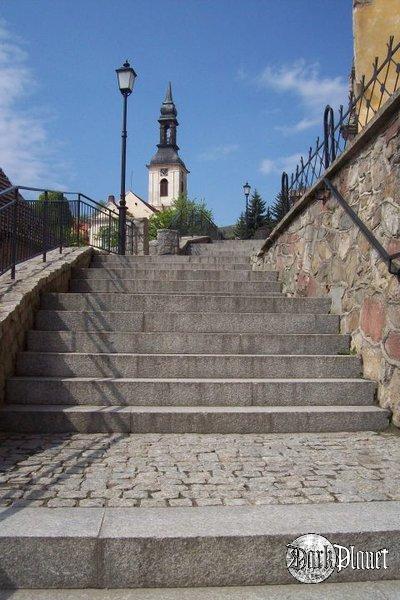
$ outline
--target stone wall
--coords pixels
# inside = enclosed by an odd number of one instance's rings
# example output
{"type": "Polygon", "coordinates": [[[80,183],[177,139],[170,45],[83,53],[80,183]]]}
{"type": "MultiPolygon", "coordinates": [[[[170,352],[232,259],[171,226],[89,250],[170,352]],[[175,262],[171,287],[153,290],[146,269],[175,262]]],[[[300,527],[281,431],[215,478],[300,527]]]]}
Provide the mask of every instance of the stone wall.
{"type": "Polygon", "coordinates": [[[34,325],[34,315],[39,306],[41,293],[50,292],[62,292],[68,290],[72,267],[85,267],[89,265],[93,251],[91,247],[83,248],[66,248],[61,255],[57,249],[47,253],[47,262],[43,264],[41,256],[29,260],[16,267],[16,279],[12,281],[8,272],[0,277],[0,403],[4,401],[5,381],[14,371],[15,362],[17,353],[24,348],[25,334],[34,325]]]}
{"type": "MultiPolygon", "coordinates": [[[[394,423],[400,426],[400,286],[398,277],[390,274],[386,265],[335,199],[322,190],[321,184],[316,184],[297,204],[271,234],[258,257],[253,257],[253,268],[258,270],[271,269],[279,270],[284,292],[294,296],[331,296],[333,312],[341,315],[341,332],[352,334],[352,350],[362,355],[365,377],[378,382],[378,398],[381,405],[392,409],[394,423]]],[[[329,169],[326,174],[359,216],[375,235],[389,253],[400,252],[400,96],[396,95],[380,112],[329,169]]]]}

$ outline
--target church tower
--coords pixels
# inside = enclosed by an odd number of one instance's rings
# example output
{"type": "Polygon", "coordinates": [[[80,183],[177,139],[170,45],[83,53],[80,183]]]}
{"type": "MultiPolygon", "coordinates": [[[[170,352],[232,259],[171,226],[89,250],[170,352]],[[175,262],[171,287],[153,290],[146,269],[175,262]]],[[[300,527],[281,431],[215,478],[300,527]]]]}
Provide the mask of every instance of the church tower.
{"type": "Polygon", "coordinates": [[[178,154],[179,148],[177,144],[177,111],[173,101],[171,83],[168,84],[165,99],[161,107],[159,120],[160,128],[160,141],[157,147],[157,151],[147,166],[149,170],[149,186],[148,203],[158,209],[160,209],[171,206],[172,202],[181,194],[187,193],[187,175],[189,172],[184,163],[178,154]]]}

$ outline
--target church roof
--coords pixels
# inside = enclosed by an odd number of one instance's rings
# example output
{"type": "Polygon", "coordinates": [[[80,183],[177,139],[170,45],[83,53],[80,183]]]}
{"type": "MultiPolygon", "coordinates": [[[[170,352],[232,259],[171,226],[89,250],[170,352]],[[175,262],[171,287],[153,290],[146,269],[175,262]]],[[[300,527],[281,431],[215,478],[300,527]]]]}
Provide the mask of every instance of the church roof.
{"type": "Polygon", "coordinates": [[[151,160],[148,166],[157,165],[171,165],[176,164],[181,165],[189,173],[183,161],[179,156],[177,150],[172,146],[159,146],[156,153],[151,160]]]}

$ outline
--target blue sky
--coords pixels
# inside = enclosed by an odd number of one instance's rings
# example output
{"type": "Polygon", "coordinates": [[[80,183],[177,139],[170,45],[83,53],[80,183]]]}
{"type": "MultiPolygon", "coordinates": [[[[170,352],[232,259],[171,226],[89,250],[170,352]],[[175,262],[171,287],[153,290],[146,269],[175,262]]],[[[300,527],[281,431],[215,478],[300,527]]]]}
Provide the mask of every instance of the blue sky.
{"type": "Polygon", "coordinates": [[[219,225],[235,222],[243,206],[242,186],[246,179],[270,203],[279,189],[281,170],[292,170],[300,153],[305,153],[321,129],[322,112],[327,102],[335,105],[346,101],[347,80],[352,58],[351,0],[127,0],[0,0],[0,165],[15,183],[24,185],[55,186],[81,191],[98,200],[119,190],[121,103],[114,71],[127,57],[138,73],[135,89],[129,100],[127,184],[147,200],[147,163],[154,153],[158,137],[158,114],[168,80],[172,81],[179,122],[178,137],[181,155],[189,169],[189,195],[206,201],[219,225]]]}

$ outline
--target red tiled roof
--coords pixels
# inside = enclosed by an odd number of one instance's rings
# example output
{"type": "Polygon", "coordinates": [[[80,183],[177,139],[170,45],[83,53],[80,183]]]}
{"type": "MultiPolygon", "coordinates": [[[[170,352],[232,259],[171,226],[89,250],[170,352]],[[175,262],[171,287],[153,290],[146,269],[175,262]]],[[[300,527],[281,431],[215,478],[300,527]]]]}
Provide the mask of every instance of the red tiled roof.
{"type": "MultiPolygon", "coordinates": [[[[13,185],[12,183],[2,169],[0,167],[0,191],[4,190],[12,186],[13,185]]],[[[9,192],[9,193],[1,195],[0,198],[0,206],[6,204],[15,198],[14,193],[15,192],[9,192]]],[[[20,199],[23,199],[21,195],[19,194],[20,199]]]]}

